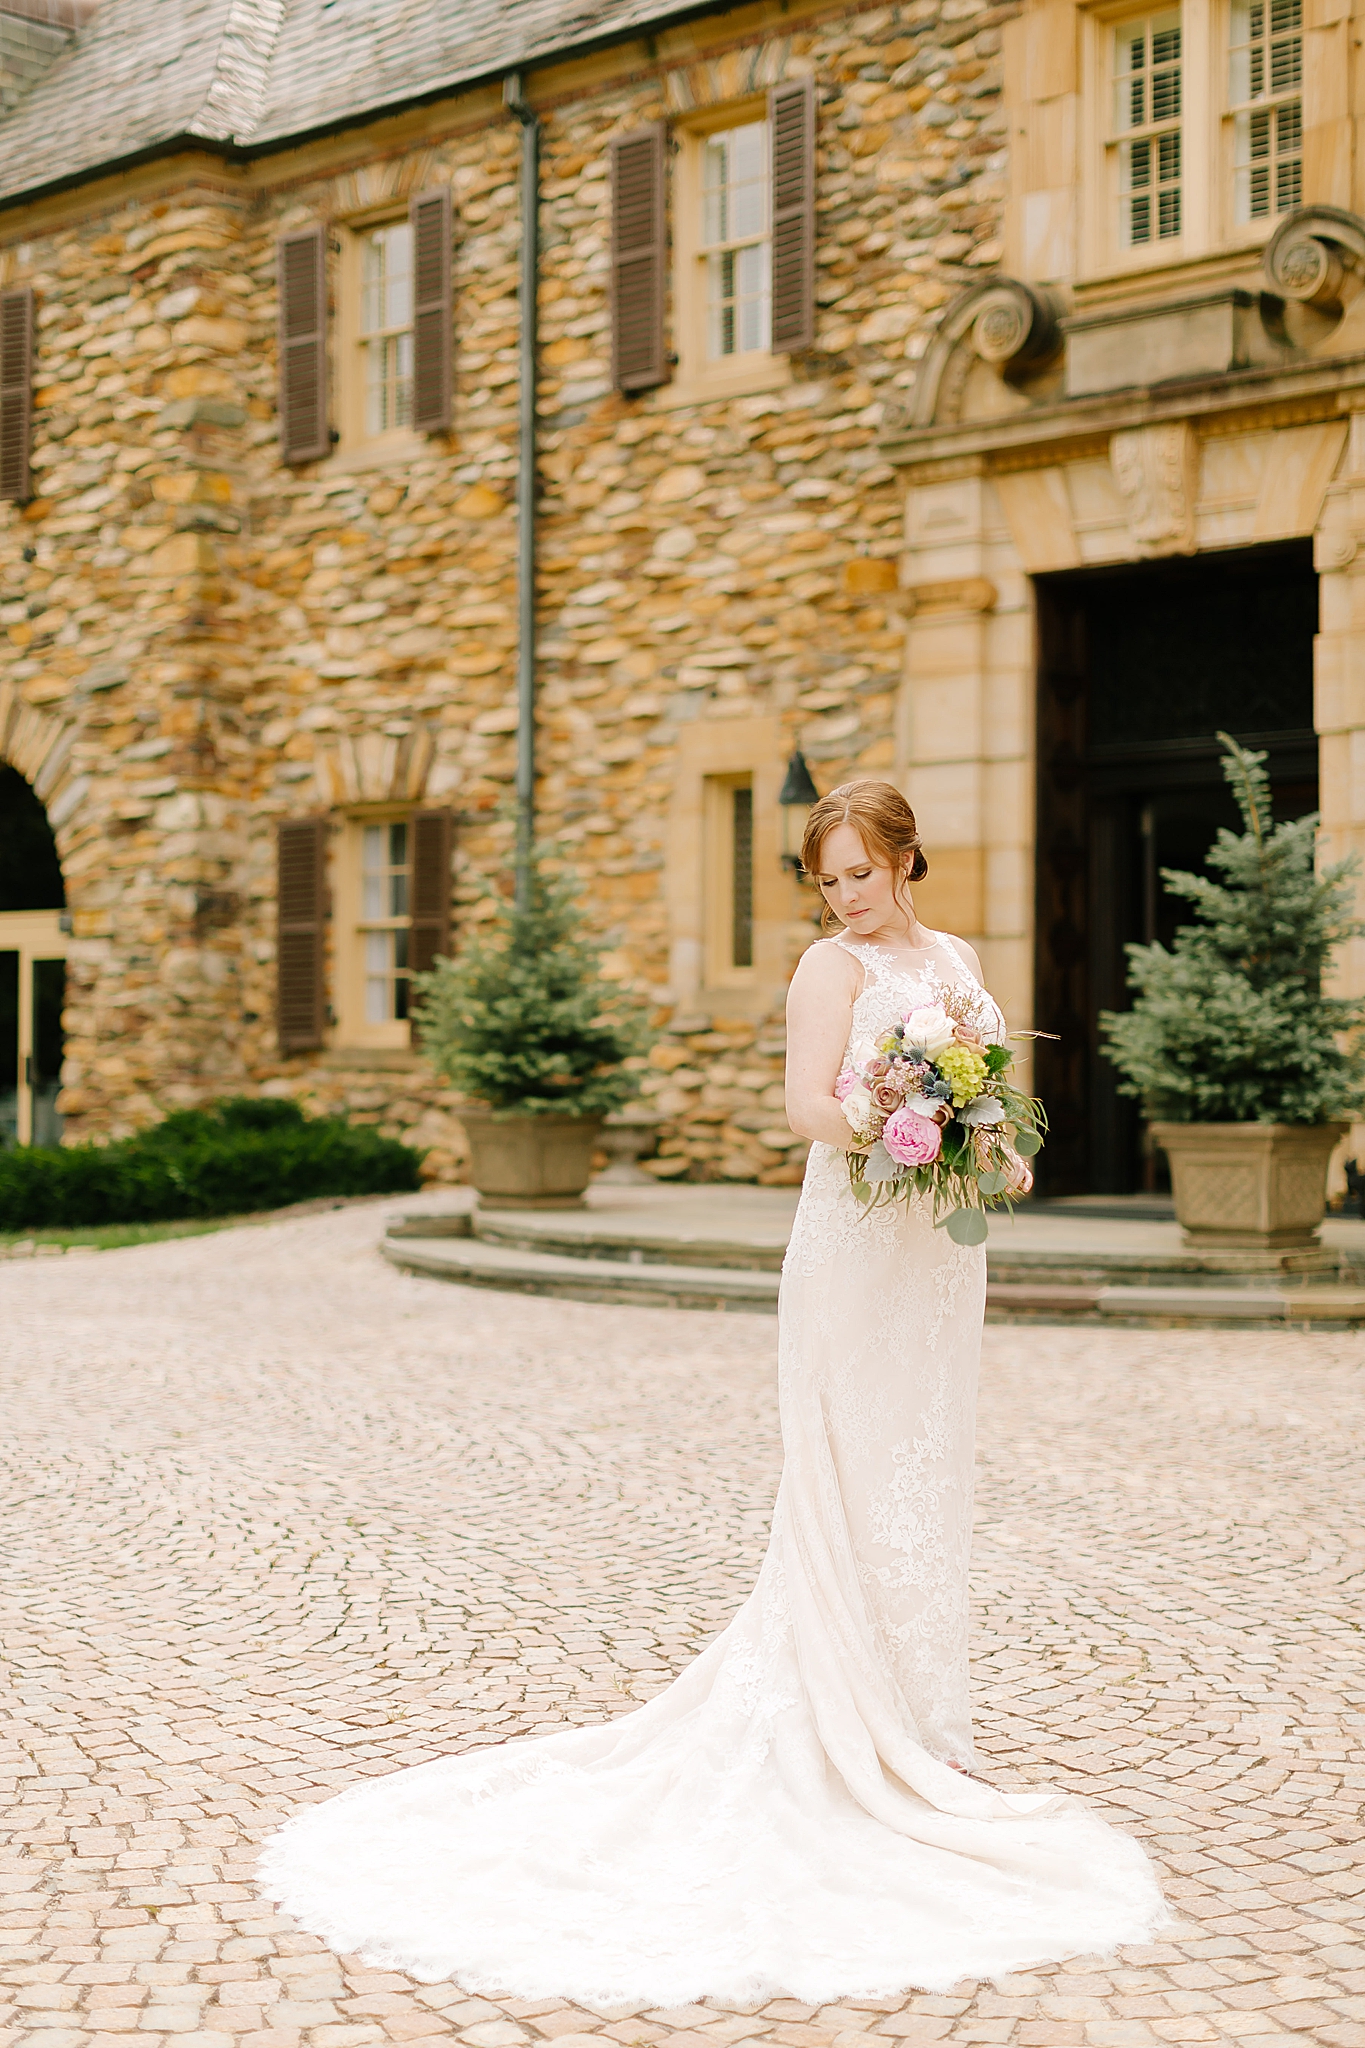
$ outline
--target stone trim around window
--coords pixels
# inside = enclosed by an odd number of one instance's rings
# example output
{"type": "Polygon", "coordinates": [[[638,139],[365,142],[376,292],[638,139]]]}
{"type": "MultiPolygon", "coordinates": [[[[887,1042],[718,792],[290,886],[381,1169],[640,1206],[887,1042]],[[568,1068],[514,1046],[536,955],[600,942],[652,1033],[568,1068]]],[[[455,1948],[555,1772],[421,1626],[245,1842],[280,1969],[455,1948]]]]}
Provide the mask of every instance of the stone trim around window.
{"type": "Polygon", "coordinates": [[[1302,205],[1352,206],[1350,127],[1343,86],[1349,60],[1349,19],[1318,22],[1295,0],[1180,0],[1176,8],[1118,0],[1092,7],[1059,1],[1027,11],[1007,26],[1005,64],[1014,183],[1006,226],[1006,269],[1030,283],[1103,287],[1257,249],[1281,220],[1302,205]],[[1141,65],[1119,61],[1123,31],[1143,43],[1141,65]],[[1179,18],[1179,53],[1154,47],[1179,18]],[[1161,105],[1148,89],[1158,70],[1164,73],[1161,105]],[[1172,91],[1179,62],[1178,110],[1172,91]]]}

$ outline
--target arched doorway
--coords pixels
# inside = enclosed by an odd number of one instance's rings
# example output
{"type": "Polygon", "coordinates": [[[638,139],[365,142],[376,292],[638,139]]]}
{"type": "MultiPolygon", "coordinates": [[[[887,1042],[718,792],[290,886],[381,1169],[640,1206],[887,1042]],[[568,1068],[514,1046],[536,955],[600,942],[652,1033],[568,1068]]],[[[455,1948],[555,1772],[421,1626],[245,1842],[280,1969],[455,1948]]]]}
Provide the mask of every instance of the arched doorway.
{"type": "Polygon", "coordinates": [[[13,767],[0,762],[0,1144],[57,1144],[62,1131],[57,1105],[63,1053],[62,1013],[64,1004],[68,922],[60,860],[44,807],[28,781],[13,767]]]}

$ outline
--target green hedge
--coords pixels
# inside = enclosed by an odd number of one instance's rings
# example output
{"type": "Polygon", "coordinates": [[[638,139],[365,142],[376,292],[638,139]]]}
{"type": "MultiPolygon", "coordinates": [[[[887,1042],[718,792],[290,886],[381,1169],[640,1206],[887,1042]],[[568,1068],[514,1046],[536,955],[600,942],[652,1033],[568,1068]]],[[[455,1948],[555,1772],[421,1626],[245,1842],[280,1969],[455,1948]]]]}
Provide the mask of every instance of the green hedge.
{"type": "Polygon", "coordinates": [[[249,1213],[321,1196],[415,1191],[420,1186],[420,1152],[341,1118],[306,1118],[294,1101],[241,1098],[222,1100],[206,1111],[181,1111],[127,1139],[108,1144],[50,1148],[15,1148],[0,1152],[0,1232],[249,1213]]]}

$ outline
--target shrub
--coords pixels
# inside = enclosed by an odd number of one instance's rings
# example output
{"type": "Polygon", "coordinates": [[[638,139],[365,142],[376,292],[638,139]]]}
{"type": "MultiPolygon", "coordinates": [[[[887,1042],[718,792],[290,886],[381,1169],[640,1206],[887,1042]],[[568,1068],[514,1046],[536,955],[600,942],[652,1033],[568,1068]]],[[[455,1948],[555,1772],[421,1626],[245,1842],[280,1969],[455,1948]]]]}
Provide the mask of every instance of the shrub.
{"type": "Polygon", "coordinates": [[[12,1149],[0,1154],[0,1231],[74,1227],[246,1213],[322,1196],[412,1191],[420,1186],[420,1152],[343,1118],[309,1118],[292,1102],[232,1097],[205,1110],[179,1111],[132,1137],[106,1145],[12,1149]]]}
{"type": "Polygon", "coordinates": [[[1224,881],[1163,869],[1171,890],[1193,903],[1198,923],[1180,928],[1171,947],[1129,945],[1129,984],[1139,992],[1130,1012],[1100,1017],[1122,1092],[1142,1099],[1146,1116],[1174,1121],[1317,1123],[1351,1113],[1365,1101],[1365,1001],[1323,995],[1322,977],[1334,948],[1363,929],[1351,911],[1355,857],[1315,871],[1316,815],[1274,826],[1264,753],[1249,752],[1223,733],[1224,771],[1243,815],[1243,834],[1221,829],[1207,859],[1224,881]]]}
{"type": "Polygon", "coordinates": [[[600,973],[602,943],[585,935],[571,883],[549,877],[534,869],[528,908],[508,904],[500,906],[493,932],[470,938],[457,960],[439,959],[431,972],[413,977],[421,1000],[416,1012],[423,1052],[468,1099],[496,1110],[526,1114],[605,1114],[638,1093],[638,1078],[622,1064],[645,1051],[650,1041],[643,1010],[600,973]]]}

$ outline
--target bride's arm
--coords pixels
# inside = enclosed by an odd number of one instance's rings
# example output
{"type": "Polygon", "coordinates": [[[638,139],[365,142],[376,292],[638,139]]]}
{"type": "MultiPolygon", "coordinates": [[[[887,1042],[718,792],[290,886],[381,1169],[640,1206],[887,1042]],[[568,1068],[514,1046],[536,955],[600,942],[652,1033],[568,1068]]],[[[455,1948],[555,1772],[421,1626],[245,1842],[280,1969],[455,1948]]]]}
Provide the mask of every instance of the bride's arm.
{"type": "Polygon", "coordinates": [[[850,1149],[854,1139],[834,1090],[849,1035],[852,1012],[862,971],[848,953],[835,946],[814,946],[801,957],[790,987],[787,1004],[786,1106],[789,1125],[797,1136],[818,1140],[843,1149],[850,1149]]]}

